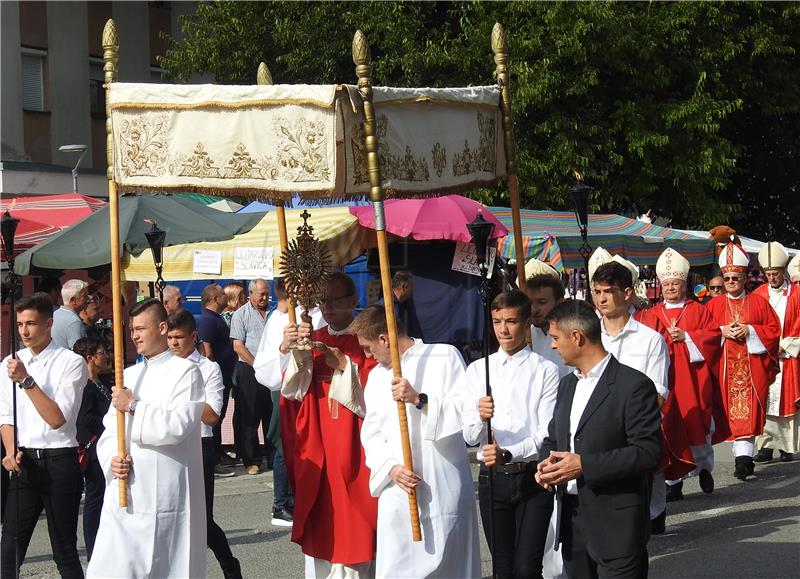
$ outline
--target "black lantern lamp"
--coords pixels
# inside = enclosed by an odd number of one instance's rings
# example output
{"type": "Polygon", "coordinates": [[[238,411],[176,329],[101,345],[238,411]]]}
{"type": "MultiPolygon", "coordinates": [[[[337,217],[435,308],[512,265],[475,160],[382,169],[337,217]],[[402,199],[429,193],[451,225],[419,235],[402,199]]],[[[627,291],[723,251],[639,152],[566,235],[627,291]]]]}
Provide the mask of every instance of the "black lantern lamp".
{"type": "Polygon", "coordinates": [[[159,295],[159,299],[163,301],[163,290],[167,286],[162,276],[163,262],[163,249],[167,232],[158,227],[155,220],[144,220],[152,225],[151,229],[145,232],[145,236],[150,247],[157,275],[156,283],[156,289],[159,295]]]}
{"type": "Polygon", "coordinates": [[[485,278],[485,274],[488,269],[488,254],[487,256],[488,242],[494,232],[495,224],[488,221],[484,218],[481,211],[479,210],[475,219],[466,226],[476,247],[476,254],[477,262],[481,270],[482,277],[485,278]]]}
{"type": "Polygon", "coordinates": [[[583,259],[584,263],[586,278],[586,296],[588,301],[589,296],[588,285],[589,287],[588,270],[589,259],[591,255],[592,249],[588,242],[588,203],[589,197],[594,188],[585,184],[580,173],[573,171],[576,181],[568,193],[574,202],[576,220],[579,228],[582,242],[579,252],[583,259]]]}
{"type": "Polygon", "coordinates": [[[10,273],[13,274],[14,251],[14,240],[17,227],[20,220],[12,216],[8,210],[6,210],[0,222],[0,231],[1,229],[3,243],[6,250],[7,260],[9,267],[10,273]]]}

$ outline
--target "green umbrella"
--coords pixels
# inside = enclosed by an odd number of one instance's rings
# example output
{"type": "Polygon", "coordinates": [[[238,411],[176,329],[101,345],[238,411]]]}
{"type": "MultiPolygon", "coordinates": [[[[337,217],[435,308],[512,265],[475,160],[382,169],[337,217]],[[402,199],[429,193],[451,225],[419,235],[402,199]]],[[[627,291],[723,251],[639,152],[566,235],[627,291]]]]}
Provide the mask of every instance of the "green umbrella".
{"type": "MultiPolygon", "coordinates": [[[[151,226],[144,219],[155,220],[160,228],[167,232],[165,246],[204,241],[221,241],[230,239],[238,234],[247,232],[261,220],[263,213],[235,214],[221,212],[188,199],[159,195],[121,197],[119,204],[120,243],[126,252],[136,255],[149,247],[144,234],[151,226]]],[[[42,270],[82,269],[110,264],[109,221],[109,207],[106,206],[17,257],[14,269],[19,275],[27,275],[42,270]]]]}

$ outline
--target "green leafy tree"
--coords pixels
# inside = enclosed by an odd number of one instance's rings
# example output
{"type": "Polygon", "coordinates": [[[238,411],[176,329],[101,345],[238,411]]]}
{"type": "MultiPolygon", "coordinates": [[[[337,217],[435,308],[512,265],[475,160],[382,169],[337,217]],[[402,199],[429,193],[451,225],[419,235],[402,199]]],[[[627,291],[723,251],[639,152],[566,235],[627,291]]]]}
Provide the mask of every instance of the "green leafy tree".
{"type": "MultiPolygon", "coordinates": [[[[363,30],[371,43],[375,84],[402,86],[450,86],[494,83],[490,35],[495,20],[502,23],[509,34],[515,131],[523,206],[532,208],[569,209],[570,169],[577,168],[596,189],[592,209],[630,214],[650,209],[681,227],[704,228],[727,222],[747,235],[772,237],[794,244],[798,238],[798,135],[800,127],[800,70],[796,67],[800,5],[792,3],[652,2],[501,3],[489,2],[200,2],[196,14],[182,20],[182,39],[173,42],[161,62],[170,75],[182,81],[202,72],[223,83],[253,83],[257,62],[266,61],[277,83],[355,82],[350,46],[355,29],[363,30]]],[[[505,191],[478,191],[483,200],[503,203],[505,191]]]]}

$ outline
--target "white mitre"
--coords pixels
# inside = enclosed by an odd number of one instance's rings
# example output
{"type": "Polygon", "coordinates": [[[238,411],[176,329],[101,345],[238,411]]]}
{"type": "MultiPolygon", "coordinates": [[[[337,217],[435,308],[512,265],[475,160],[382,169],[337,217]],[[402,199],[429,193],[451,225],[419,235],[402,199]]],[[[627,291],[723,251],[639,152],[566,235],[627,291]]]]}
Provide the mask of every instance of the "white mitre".
{"type": "Polygon", "coordinates": [[[789,262],[786,269],[787,274],[791,282],[800,281],[800,252],[798,252],[789,262]]]}
{"type": "Polygon", "coordinates": [[[635,287],[639,279],[639,271],[637,266],[623,257],[618,254],[613,256],[612,261],[616,262],[622,265],[628,269],[631,273],[633,282],[633,286],[635,287]]]}
{"type": "Polygon", "coordinates": [[[784,246],[778,242],[766,242],[761,248],[758,253],[758,260],[762,269],[781,269],[785,268],[790,258],[784,246]]]}
{"type": "Polygon", "coordinates": [[[592,279],[596,270],[599,266],[612,261],[612,255],[608,251],[601,247],[598,247],[591,256],[588,263],[588,272],[589,280],[592,279]]]}
{"type": "Polygon", "coordinates": [[[528,279],[536,275],[549,275],[558,279],[562,279],[558,271],[548,264],[535,258],[531,258],[525,265],[525,278],[528,279]]]}
{"type": "Polygon", "coordinates": [[[749,256],[745,250],[740,246],[732,242],[727,244],[720,254],[718,260],[718,264],[722,274],[731,273],[746,273],[749,265],[749,256]]]}
{"type": "Polygon", "coordinates": [[[656,264],[656,274],[660,281],[668,279],[679,279],[686,282],[690,268],[689,262],[678,252],[668,247],[659,257],[656,264]]]}

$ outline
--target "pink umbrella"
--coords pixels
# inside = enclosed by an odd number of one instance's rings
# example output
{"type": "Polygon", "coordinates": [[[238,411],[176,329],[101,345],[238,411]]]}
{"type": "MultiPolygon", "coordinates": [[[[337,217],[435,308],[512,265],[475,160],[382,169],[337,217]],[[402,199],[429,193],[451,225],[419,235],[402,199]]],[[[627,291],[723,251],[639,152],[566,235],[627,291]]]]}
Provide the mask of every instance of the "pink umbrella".
{"type": "MultiPolygon", "coordinates": [[[[479,209],[487,221],[495,224],[492,240],[508,235],[508,231],[491,212],[486,206],[461,195],[448,195],[448,196],[419,199],[390,199],[385,201],[386,231],[401,237],[409,237],[415,240],[445,240],[467,242],[473,241],[465,225],[475,219],[479,209]]],[[[348,209],[358,220],[361,225],[371,229],[375,228],[373,208],[369,206],[353,206],[348,209]]]]}

